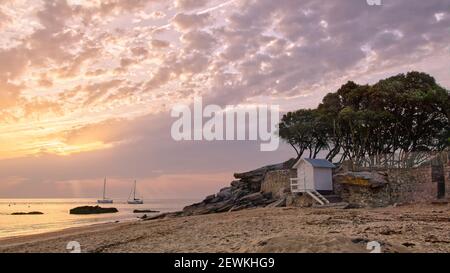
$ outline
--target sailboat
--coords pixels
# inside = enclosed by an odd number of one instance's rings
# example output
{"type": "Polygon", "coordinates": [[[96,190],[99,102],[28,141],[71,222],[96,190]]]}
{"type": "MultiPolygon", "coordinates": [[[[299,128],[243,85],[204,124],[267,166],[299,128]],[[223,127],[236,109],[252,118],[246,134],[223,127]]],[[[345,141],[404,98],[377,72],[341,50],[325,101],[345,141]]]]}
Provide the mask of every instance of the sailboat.
{"type": "Polygon", "coordinates": [[[127,201],[129,202],[126,203],[131,204],[143,204],[143,200],[138,198],[136,198],[136,179],[134,182],[133,192],[132,190],[133,195],[133,199],[127,201]]]}
{"type": "Polygon", "coordinates": [[[100,204],[112,204],[113,202],[113,200],[106,197],[106,179],[105,177],[104,182],[103,195],[103,199],[97,200],[97,203],[100,204]]]}

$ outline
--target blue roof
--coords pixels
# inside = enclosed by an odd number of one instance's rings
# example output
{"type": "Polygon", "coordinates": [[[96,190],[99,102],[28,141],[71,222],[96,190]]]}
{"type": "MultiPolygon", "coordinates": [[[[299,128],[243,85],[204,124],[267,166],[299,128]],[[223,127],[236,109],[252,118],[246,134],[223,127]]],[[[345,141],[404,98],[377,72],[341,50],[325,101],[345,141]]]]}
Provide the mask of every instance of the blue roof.
{"type": "Polygon", "coordinates": [[[327,160],[323,159],[316,159],[304,158],[304,160],[310,163],[313,167],[322,168],[335,168],[336,166],[327,160]]]}

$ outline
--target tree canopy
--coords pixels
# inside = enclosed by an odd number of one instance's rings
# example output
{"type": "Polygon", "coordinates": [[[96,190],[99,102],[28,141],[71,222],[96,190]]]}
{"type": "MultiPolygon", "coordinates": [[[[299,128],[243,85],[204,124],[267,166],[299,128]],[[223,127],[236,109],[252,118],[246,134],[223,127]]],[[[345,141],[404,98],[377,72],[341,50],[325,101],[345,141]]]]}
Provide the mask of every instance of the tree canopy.
{"type": "Polygon", "coordinates": [[[425,73],[415,72],[410,72],[382,80],[373,85],[359,85],[351,81],[345,84],[335,92],[325,96],[317,109],[304,109],[288,113],[282,117],[279,127],[279,136],[292,146],[300,157],[308,153],[310,158],[315,158],[320,151],[327,150],[327,159],[331,161],[337,159],[341,161],[348,159],[356,162],[369,161],[376,163],[385,160],[391,155],[397,155],[400,160],[407,161],[417,152],[427,152],[440,151],[448,147],[450,135],[449,131],[450,97],[449,91],[438,85],[433,77],[425,73]]]}

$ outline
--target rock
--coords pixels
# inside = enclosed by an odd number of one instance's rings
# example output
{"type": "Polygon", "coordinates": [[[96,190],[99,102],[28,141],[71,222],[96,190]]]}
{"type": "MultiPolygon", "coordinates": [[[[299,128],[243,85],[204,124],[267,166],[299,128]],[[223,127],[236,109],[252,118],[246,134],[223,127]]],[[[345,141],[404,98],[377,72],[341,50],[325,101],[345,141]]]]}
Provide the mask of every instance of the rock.
{"type": "Polygon", "coordinates": [[[237,200],[244,196],[248,195],[249,193],[250,195],[250,191],[245,190],[241,189],[236,189],[238,190],[233,191],[232,195],[232,199],[237,200]]]}
{"type": "Polygon", "coordinates": [[[266,206],[267,208],[284,207],[286,206],[286,199],[285,197],[283,198],[278,200],[271,203],[266,206]]]}
{"type": "Polygon", "coordinates": [[[161,211],[151,210],[141,210],[137,209],[132,211],[134,212],[132,213],[158,213],[161,211]]]}
{"type": "Polygon", "coordinates": [[[387,236],[389,235],[402,234],[402,231],[400,230],[395,230],[391,228],[387,227],[383,227],[379,232],[379,234],[383,235],[387,235],[387,236]]]}
{"type": "Polygon", "coordinates": [[[224,198],[222,196],[216,195],[217,196],[208,202],[211,203],[216,203],[221,202],[224,198]]]}
{"type": "Polygon", "coordinates": [[[247,204],[243,204],[245,205],[236,205],[232,207],[229,211],[229,212],[233,212],[245,209],[249,207],[249,205],[247,204]]]}
{"type": "Polygon", "coordinates": [[[385,173],[376,171],[368,172],[357,172],[342,171],[342,172],[333,174],[334,192],[342,198],[342,200],[351,204],[357,204],[364,207],[386,207],[397,201],[392,193],[392,186],[389,185],[389,179],[385,173]]]}
{"type": "Polygon", "coordinates": [[[164,214],[159,214],[154,216],[148,217],[148,216],[144,218],[141,218],[142,220],[147,221],[151,220],[164,219],[166,217],[167,213],[162,213],[164,214]]]}
{"type": "Polygon", "coordinates": [[[112,213],[116,213],[119,211],[115,208],[103,208],[99,206],[80,206],[82,207],[77,207],[70,210],[70,214],[95,214],[112,213]]]}
{"type": "Polygon", "coordinates": [[[213,194],[208,196],[203,200],[204,201],[202,202],[207,204],[211,202],[216,196],[217,195],[213,194]]]}
{"type": "Polygon", "coordinates": [[[182,210],[183,214],[188,216],[190,215],[194,215],[198,210],[202,210],[206,207],[210,205],[203,202],[200,203],[198,203],[188,206],[187,206],[182,210]]]}
{"type": "Polygon", "coordinates": [[[266,192],[268,193],[262,193],[263,197],[266,199],[272,199],[272,193],[270,192],[266,192]]]}
{"type": "Polygon", "coordinates": [[[344,172],[342,173],[338,173],[333,176],[333,180],[337,183],[355,186],[374,188],[378,188],[386,186],[388,183],[386,174],[375,172],[344,172]]]}
{"type": "Polygon", "coordinates": [[[15,212],[10,215],[43,215],[44,213],[37,211],[33,211],[31,212],[15,212]]]}
{"type": "Polygon", "coordinates": [[[240,185],[241,184],[242,184],[241,180],[235,180],[230,183],[231,187],[239,187],[240,185]]]}
{"type": "Polygon", "coordinates": [[[287,161],[279,164],[270,165],[254,170],[248,172],[240,173],[236,173],[235,172],[234,177],[238,179],[253,179],[262,176],[268,171],[277,170],[288,169],[292,167],[295,163],[296,161],[295,159],[291,159],[287,161]]]}
{"type": "Polygon", "coordinates": [[[344,209],[357,209],[362,208],[362,206],[357,204],[350,203],[343,208],[344,209]]]}
{"type": "Polygon", "coordinates": [[[366,244],[370,241],[368,239],[364,238],[355,238],[350,240],[352,241],[352,242],[356,244],[362,243],[366,244]]]}
{"type": "Polygon", "coordinates": [[[208,214],[213,213],[225,212],[229,210],[233,205],[232,202],[229,202],[225,201],[223,202],[211,204],[207,206],[193,212],[194,215],[208,214]]]}
{"type": "Polygon", "coordinates": [[[300,194],[294,193],[286,196],[286,206],[289,207],[312,207],[316,201],[312,199],[313,198],[306,194],[300,194]]]}
{"type": "Polygon", "coordinates": [[[247,180],[254,179],[252,180],[259,179],[267,172],[267,168],[265,167],[251,171],[243,173],[235,173],[234,176],[235,178],[243,180],[243,179],[247,180]]]}
{"type": "Polygon", "coordinates": [[[259,201],[265,198],[264,197],[260,192],[256,192],[258,193],[254,193],[246,195],[239,199],[239,202],[252,202],[259,201]]]}
{"type": "Polygon", "coordinates": [[[217,195],[217,197],[219,197],[223,199],[224,200],[230,199],[232,195],[232,188],[230,187],[226,187],[228,188],[225,188],[221,190],[220,191],[217,195]]]}
{"type": "Polygon", "coordinates": [[[181,211],[176,211],[178,212],[163,213],[152,216],[148,216],[145,218],[140,218],[145,221],[155,220],[164,219],[173,218],[177,217],[184,216],[184,213],[181,211]]]}

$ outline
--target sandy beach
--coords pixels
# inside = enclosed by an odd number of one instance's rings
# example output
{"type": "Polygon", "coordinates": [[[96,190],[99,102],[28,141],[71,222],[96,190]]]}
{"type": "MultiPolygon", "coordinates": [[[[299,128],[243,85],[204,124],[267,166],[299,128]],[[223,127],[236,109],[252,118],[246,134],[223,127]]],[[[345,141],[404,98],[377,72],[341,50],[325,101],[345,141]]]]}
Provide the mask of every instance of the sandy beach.
{"type": "Polygon", "coordinates": [[[381,252],[450,252],[450,205],[415,205],[413,206],[394,207],[375,209],[359,209],[349,210],[330,208],[268,208],[248,210],[237,212],[126,223],[115,223],[76,228],[51,233],[0,240],[0,252],[68,252],[65,247],[70,240],[80,242],[82,252],[239,252],[247,253],[270,252],[370,252],[366,248],[368,241],[378,241],[381,245],[381,252]]]}

